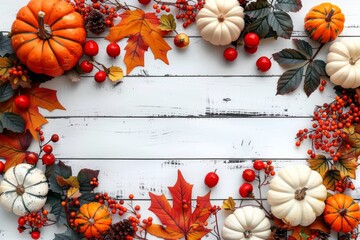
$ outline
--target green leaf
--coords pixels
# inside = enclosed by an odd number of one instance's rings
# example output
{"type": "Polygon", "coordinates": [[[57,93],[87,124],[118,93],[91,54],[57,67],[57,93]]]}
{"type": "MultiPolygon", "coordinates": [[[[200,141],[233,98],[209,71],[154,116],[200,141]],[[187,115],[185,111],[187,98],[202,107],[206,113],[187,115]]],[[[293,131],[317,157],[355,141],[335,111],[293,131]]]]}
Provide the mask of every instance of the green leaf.
{"type": "Polygon", "coordinates": [[[245,13],[249,16],[253,18],[266,17],[270,12],[270,5],[267,0],[257,0],[256,2],[252,2],[248,4],[245,8],[245,13]]]}
{"type": "Polygon", "coordinates": [[[316,69],[315,63],[314,62],[310,62],[307,67],[305,74],[304,86],[304,90],[307,96],[310,96],[312,92],[313,92],[317,89],[320,84],[320,75],[316,69]]]}
{"type": "Polygon", "coordinates": [[[24,119],[20,116],[14,113],[10,112],[6,112],[0,115],[0,120],[1,122],[3,127],[11,131],[16,133],[20,133],[24,132],[25,128],[25,123],[24,119]]]}
{"type": "Polygon", "coordinates": [[[80,205],[86,204],[90,202],[92,202],[96,200],[95,197],[98,194],[91,192],[85,192],[87,193],[83,193],[78,199],[80,201],[80,205]]]}
{"type": "Polygon", "coordinates": [[[95,188],[89,183],[91,182],[93,178],[97,178],[99,174],[99,170],[83,169],[81,169],[78,174],[77,176],[80,186],[80,191],[83,192],[83,191],[88,192],[93,190],[95,188]]]}
{"type": "Polygon", "coordinates": [[[313,61],[314,65],[313,65],[315,69],[319,74],[321,76],[326,76],[326,72],[325,67],[326,69],[326,63],[322,60],[315,60],[313,61]]]}
{"type": "Polygon", "coordinates": [[[337,181],[341,180],[340,173],[338,170],[329,170],[326,174],[323,180],[323,183],[325,187],[329,190],[335,191],[336,185],[336,181],[337,181]]]}
{"type": "Polygon", "coordinates": [[[248,25],[244,31],[246,33],[251,32],[255,32],[261,38],[265,38],[267,35],[269,31],[269,27],[270,28],[267,21],[267,17],[261,17],[255,20],[255,21],[248,25]]]}
{"type": "Polygon", "coordinates": [[[171,14],[167,14],[169,15],[162,15],[160,18],[160,27],[159,25],[160,30],[165,31],[172,31],[176,30],[176,24],[174,16],[171,14]]]}
{"type": "Polygon", "coordinates": [[[50,186],[50,190],[57,193],[62,194],[64,189],[59,184],[57,180],[57,176],[60,176],[66,179],[67,178],[68,178],[72,175],[72,171],[70,166],[65,165],[62,161],[59,161],[59,163],[51,166],[48,166],[46,169],[45,175],[49,180],[50,186]]]}
{"type": "Polygon", "coordinates": [[[300,52],[294,49],[284,49],[279,52],[273,54],[273,56],[274,60],[278,62],[278,64],[288,66],[293,66],[298,64],[305,63],[308,59],[307,57],[300,52]]]}
{"type": "Polygon", "coordinates": [[[303,40],[299,39],[293,39],[293,41],[297,48],[298,49],[302,51],[307,54],[308,57],[311,57],[313,54],[313,50],[311,45],[307,42],[303,40]]]}
{"type": "Polygon", "coordinates": [[[54,192],[50,190],[47,196],[47,199],[46,204],[49,204],[51,208],[51,209],[50,213],[54,214],[58,225],[63,225],[67,223],[65,211],[65,209],[61,204],[62,199],[60,194],[54,192]]]}
{"type": "Polygon", "coordinates": [[[302,4],[301,0],[277,0],[277,4],[276,2],[275,7],[276,8],[283,11],[288,12],[297,12],[302,8],[302,4]]]}
{"type": "Polygon", "coordinates": [[[11,44],[11,39],[6,35],[4,35],[4,32],[0,32],[0,56],[4,56],[5,54],[9,54],[14,53],[14,51],[11,44]]]}
{"type": "Polygon", "coordinates": [[[73,230],[72,229],[68,227],[66,232],[59,234],[55,234],[55,238],[52,240],[79,240],[83,239],[82,237],[73,230]]]}
{"type": "Polygon", "coordinates": [[[291,92],[297,89],[301,82],[303,73],[304,71],[304,67],[299,67],[301,68],[292,69],[285,72],[283,74],[278,81],[277,87],[277,91],[276,95],[283,95],[291,92]]]}
{"type": "Polygon", "coordinates": [[[10,99],[14,94],[14,92],[10,84],[7,82],[8,83],[1,84],[0,87],[0,103],[3,102],[4,102],[10,99]]]}
{"type": "Polygon", "coordinates": [[[278,36],[283,38],[288,39],[290,38],[293,30],[293,23],[291,17],[285,12],[281,11],[277,11],[275,12],[271,12],[268,16],[268,24],[272,27],[274,31],[276,31],[278,36]]]}
{"type": "Polygon", "coordinates": [[[1,134],[4,130],[4,128],[0,120],[0,132],[1,134]]]}

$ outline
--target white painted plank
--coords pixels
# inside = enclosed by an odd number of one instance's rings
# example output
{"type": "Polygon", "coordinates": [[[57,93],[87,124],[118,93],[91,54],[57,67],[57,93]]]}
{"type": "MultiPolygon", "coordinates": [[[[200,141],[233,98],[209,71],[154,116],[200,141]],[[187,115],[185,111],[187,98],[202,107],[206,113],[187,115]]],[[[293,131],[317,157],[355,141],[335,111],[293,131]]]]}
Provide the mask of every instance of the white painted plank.
{"type": "Polygon", "coordinates": [[[57,145],[57,156],[61,158],[150,158],[258,158],[304,158],[309,144],[301,150],[295,148],[295,135],[300,128],[311,127],[310,118],[282,118],[278,119],[268,118],[231,118],[225,119],[203,118],[197,119],[175,118],[158,118],[154,119],[140,118],[112,118],[72,118],[50,119],[44,130],[48,134],[57,133],[61,136],[61,140],[57,145]]]}
{"type": "Polygon", "coordinates": [[[316,91],[308,99],[302,88],[292,94],[284,96],[276,96],[277,77],[262,78],[252,77],[202,77],[198,78],[160,77],[149,78],[141,77],[128,77],[120,84],[115,87],[109,82],[100,85],[88,78],[84,77],[81,82],[72,84],[65,80],[60,79],[48,82],[41,86],[57,90],[59,100],[67,111],[54,111],[50,113],[42,109],[42,113],[49,117],[94,116],[113,116],[122,117],[133,116],[138,117],[151,116],[167,116],[176,117],[193,116],[197,117],[210,116],[311,116],[316,105],[320,105],[333,100],[334,94],[332,90],[332,84],[327,85],[324,92],[316,91]]]}

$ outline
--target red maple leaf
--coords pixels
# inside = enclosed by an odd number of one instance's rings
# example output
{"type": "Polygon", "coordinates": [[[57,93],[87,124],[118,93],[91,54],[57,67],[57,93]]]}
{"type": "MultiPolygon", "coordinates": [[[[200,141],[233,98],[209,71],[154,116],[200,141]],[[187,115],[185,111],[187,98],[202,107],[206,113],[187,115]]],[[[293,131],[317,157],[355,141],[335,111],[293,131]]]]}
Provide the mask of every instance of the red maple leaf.
{"type": "Polygon", "coordinates": [[[149,210],[156,214],[163,225],[153,224],[146,229],[148,233],[157,237],[170,240],[173,239],[179,239],[184,237],[188,240],[198,240],[211,231],[211,229],[204,228],[204,222],[207,220],[211,213],[209,209],[211,208],[210,197],[210,192],[202,197],[197,197],[197,203],[194,211],[192,212],[191,204],[192,196],[192,185],[186,182],[179,170],[178,173],[178,179],[176,183],[173,187],[168,187],[173,198],[173,206],[171,206],[164,194],[160,195],[156,195],[150,192],[151,204],[149,210]]]}

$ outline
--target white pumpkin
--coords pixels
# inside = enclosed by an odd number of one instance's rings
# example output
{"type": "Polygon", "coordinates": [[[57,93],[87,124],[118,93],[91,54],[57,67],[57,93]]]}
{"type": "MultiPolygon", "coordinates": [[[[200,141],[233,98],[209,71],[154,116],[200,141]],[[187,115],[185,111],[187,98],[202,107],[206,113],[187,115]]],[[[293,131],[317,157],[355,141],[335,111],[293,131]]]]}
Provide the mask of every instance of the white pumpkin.
{"type": "Polygon", "coordinates": [[[356,88],[360,86],[360,38],[344,38],[330,45],[328,56],[327,57],[326,72],[330,77],[331,82],[344,88],[356,88]]]}
{"type": "Polygon", "coordinates": [[[224,225],[222,229],[222,239],[227,240],[255,240],[268,239],[271,233],[270,229],[271,225],[269,220],[266,216],[264,211],[257,207],[249,206],[245,206],[234,211],[234,213],[228,216],[225,221],[224,225]]]}
{"type": "Polygon", "coordinates": [[[307,226],[314,222],[317,216],[321,215],[323,213],[325,206],[324,202],[327,196],[327,192],[326,188],[323,184],[323,180],[320,174],[305,165],[296,165],[294,166],[288,166],[281,169],[275,177],[271,180],[267,198],[268,202],[271,206],[271,211],[274,216],[293,226],[301,225],[302,226],[307,226]]]}
{"type": "Polygon", "coordinates": [[[239,4],[238,0],[206,0],[206,4],[204,6],[199,12],[197,16],[197,26],[200,33],[203,38],[207,41],[214,45],[228,45],[233,41],[237,40],[245,26],[243,8],[239,4]]]}
{"type": "Polygon", "coordinates": [[[48,182],[46,177],[43,172],[43,171],[30,164],[22,163],[7,170],[4,176],[4,178],[0,184],[0,203],[7,211],[11,211],[17,215],[22,216],[30,212],[34,212],[39,210],[45,205],[49,188],[48,182]]]}

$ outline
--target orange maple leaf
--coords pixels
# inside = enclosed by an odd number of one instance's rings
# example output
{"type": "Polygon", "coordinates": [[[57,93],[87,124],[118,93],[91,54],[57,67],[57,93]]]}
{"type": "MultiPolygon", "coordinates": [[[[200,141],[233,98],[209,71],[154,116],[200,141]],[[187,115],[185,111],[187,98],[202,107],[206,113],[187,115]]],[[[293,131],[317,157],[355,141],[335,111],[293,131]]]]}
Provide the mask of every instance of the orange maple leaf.
{"type": "Polygon", "coordinates": [[[191,240],[198,240],[211,231],[211,229],[204,228],[204,222],[207,220],[211,213],[209,209],[211,208],[210,199],[210,192],[202,197],[197,197],[197,204],[195,209],[192,213],[191,205],[192,195],[192,185],[186,182],[179,170],[178,173],[178,179],[176,183],[173,187],[168,187],[173,198],[173,206],[171,207],[164,194],[162,195],[156,195],[150,192],[151,204],[149,210],[155,213],[161,221],[163,225],[153,224],[145,229],[151,234],[158,237],[170,240],[173,239],[179,239],[186,236],[186,239],[191,240]]]}
{"type": "Polygon", "coordinates": [[[27,148],[28,148],[30,144],[32,139],[30,134],[27,132],[24,134],[13,134],[9,136],[3,135],[5,134],[0,134],[0,158],[4,158],[6,160],[5,167],[5,171],[11,167],[23,162],[25,158],[27,148]]]}
{"type": "Polygon", "coordinates": [[[46,118],[41,115],[39,111],[39,107],[52,111],[56,109],[65,110],[65,109],[59,102],[56,96],[56,92],[57,91],[45,88],[41,88],[37,85],[36,85],[29,89],[22,89],[21,93],[29,97],[30,101],[30,107],[25,111],[21,111],[15,107],[14,101],[16,94],[11,98],[5,102],[0,104],[0,112],[11,112],[19,114],[25,121],[25,130],[29,130],[34,139],[38,140],[38,135],[35,128],[39,128],[47,122],[46,118]]]}
{"type": "Polygon", "coordinates": [[[125,48],[126,52],[124,59],[124,61],[127,67],[127,75],[137,66],[144,66],[144,53],[150,48],[153,53],[155,59],[161,59],[164,63],[169,64],[167,57],[167,52],[172,49],[162,37],[168,32],[161,31],[159,27],[160,25],[160,19],[153,13],[146,13],[140,9],[136,10],[128,10],[120,15],[122,19],[120,23],[114,27],[110,28],[110,32],[106,38],[107,39],[112,42],[116,42],[126,37],[129,37],[128,43],[125,48]]]}

